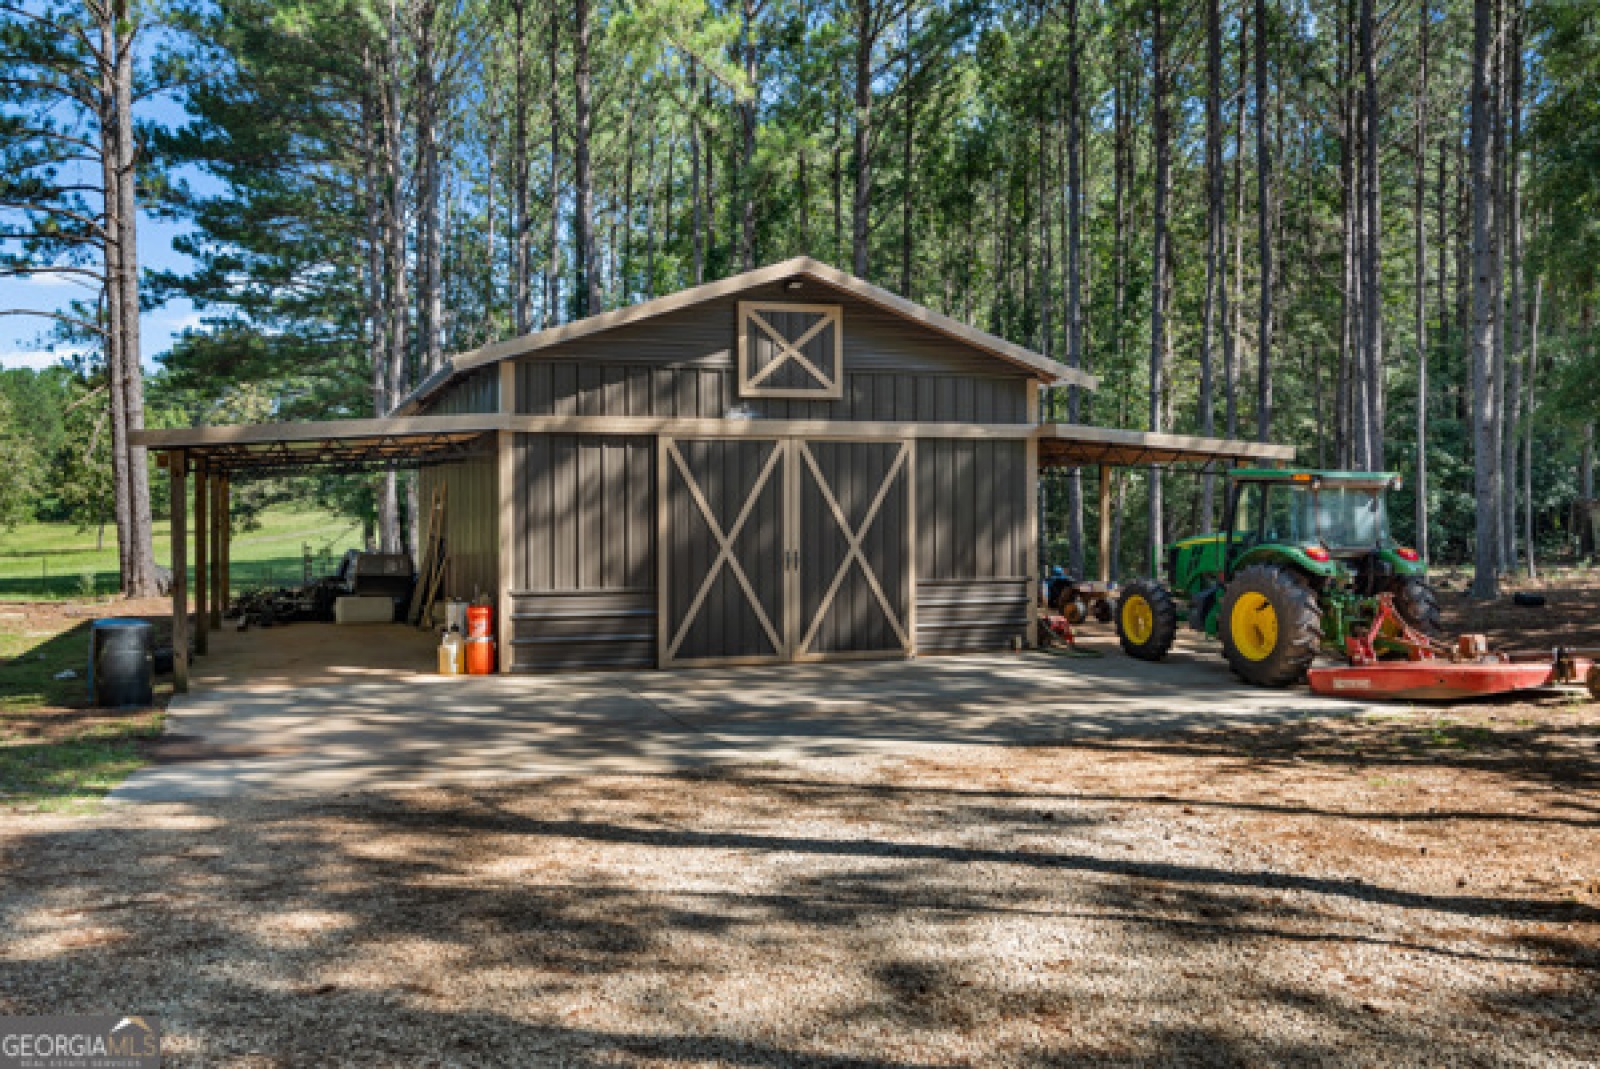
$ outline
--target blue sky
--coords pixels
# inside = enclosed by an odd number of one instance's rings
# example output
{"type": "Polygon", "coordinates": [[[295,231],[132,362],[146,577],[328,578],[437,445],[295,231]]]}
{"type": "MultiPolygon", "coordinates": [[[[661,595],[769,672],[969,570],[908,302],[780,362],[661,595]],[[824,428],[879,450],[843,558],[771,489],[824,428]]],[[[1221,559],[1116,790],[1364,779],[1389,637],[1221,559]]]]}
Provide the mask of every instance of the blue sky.
{"type": "MultiPolygon", "coordinates": [[[[36,317],[0,316],[0,367],[46,367],[71,353],[63,346],[51,351],[52,320],[36,317]]],[[[93,294],[93,282],[69,276],[41,274],[26,279],[0,278],[0,307],[58,311],[93,294]]],[[[187,328],[199,325],[199,315],[188,301],[182,300],[145,312],[141,319],[143,363],[147,370],[154,368],[158,357],[168,352],[175,337],[187,328]]],[[[174,238],[190,229],[187,225],[141,217],[138,231],[140,259],[144,268],[179,269],[189,266],[189,258],[173,250],[174,238]]],[[[176,125],[185,121],[188,115],[179,103],[170,99],[157,99],[137,109],[138,118],[176,125]]],[[[202,191],[209,183],[186,175],[202,191]]]]}

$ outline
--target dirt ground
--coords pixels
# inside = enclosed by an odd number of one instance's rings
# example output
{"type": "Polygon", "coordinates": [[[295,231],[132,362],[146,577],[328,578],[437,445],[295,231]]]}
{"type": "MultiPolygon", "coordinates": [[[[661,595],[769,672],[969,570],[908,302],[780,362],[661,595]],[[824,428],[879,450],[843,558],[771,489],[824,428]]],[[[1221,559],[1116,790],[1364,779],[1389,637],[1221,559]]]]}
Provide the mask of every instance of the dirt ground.
{"type": "MultiPolygon", "coordinates": [[[[1263,728],[1025,748],[975,747],[948,757],[776,765],[689,776],[615,777],[273,803],[143,807],[80,818],[45,813],[0,824],[0,1013],[149,1012],[163,1019],[170,1065],[642,1066],[1431,1065],[1600,1066],[1600,704],[1559,696],[1356,719],[1330,717],[1263,728]]],[[[1474,610],[1447,594],[1450,627],[1491,627],[1500,642],[1535,649],[1580,634],[1600,646],[1600,591],[1563,586],[1544,609],[1474,610]]]]}

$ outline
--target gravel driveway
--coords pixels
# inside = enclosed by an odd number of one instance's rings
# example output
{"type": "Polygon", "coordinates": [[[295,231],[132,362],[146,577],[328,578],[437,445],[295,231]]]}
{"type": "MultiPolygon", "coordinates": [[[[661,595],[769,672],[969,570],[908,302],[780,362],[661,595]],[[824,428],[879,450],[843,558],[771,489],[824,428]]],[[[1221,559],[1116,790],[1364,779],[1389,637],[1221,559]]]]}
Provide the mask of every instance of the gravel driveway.
{"type": "Polygon", "coordinates": [[[163,1017],[171,1066],[623,1066],[1458,1065],[1600,1065],[1600,800],[1595,707],[1492,707],[1469,724],[1421,717],[1316,721],[1165,737],[978,749],[908,760],[858,758],[710,773],[544,780],[491,787],[332,796],[318,803],[217,801],[111,810],[92,820],[36,816],[0,828],[0,1013],[142,1011],[163,1017]]]}

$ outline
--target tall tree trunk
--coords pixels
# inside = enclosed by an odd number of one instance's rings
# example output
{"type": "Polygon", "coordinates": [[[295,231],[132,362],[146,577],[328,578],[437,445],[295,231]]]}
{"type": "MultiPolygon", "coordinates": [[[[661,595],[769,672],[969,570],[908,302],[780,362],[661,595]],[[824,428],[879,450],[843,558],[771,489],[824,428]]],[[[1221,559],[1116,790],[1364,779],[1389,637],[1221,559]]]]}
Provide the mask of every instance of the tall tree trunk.
{"type": "Polygon", "coordinates": [[[1533,461],[1537,363],[1541,306],[1544,280],[1540,278],[1535,282],[1531,313],[1530,342],[1527,358],[1526,395],[1523,434],[1524,546],[1527,578],[1537,579],[1534,527],[1533,461]]]}
{"type": "Polygon", "coordinates": [[[514,19],[514,76],[512,178],[514,259],[512,284],[514,333],[521,336],[532,331],[531,298],[531,230],[529,216],[528,118],[529,96],[527,61],[527,0],[511,0],[514,19]]]}
{"type": "Polygon", "coordinates": [[[127,554],[124,588],[129,597],[147,597],[156,595],[147,452],[144,446],[131,444],[131,436],[144,429],[144,403],[140,325],[140,288],[137,228],[138,209],[136,183],[138,150],[133,121],[134,48],[140,24],[127,0],[114,0],[112,7],[116,38],[115,92],[118,135],[117,216],[118,269],[122,282],[115,294],[120,302],[118,350],[126,436],[127,508],[126,533],[127,554]]]}
{"type": "Polygon", "coordinates": [[[754,36],[758,5],[754,0],[742,0],[741,11],[742,62],[745,77],[752,95],[738,105],[741,139],[741,155],[738,187],[740,191],[740,258],[741,270],[748,271],[756,267],[756,216],[754,184],[755,179],[756,133],[758,100],[757,83],[757,51],[754,36]]]}
{"type": "Polygon", "coordinates": [[[693,231],[691,236],[693,279],[696,286],[705,281],[705,214],[701,194],[700,120],[695,111],[698,104],[698,63],[691,58],[688,68],[689,108],[689,137],[691,196],[693,219],[693,231]]]}
{"type": "Polygon", "coordinates": [[[1429,520],[1427,444],[1429,398],[1427,316],[1427,255],[1425,198],[1428,101],[1428,70],[1431,14],[1429,0],[1419,0],[1419,57],[1414,116],[1414,202],[1414,326],[1417,362],[1417,391],[1415,421],[1415,546],[1425,561],[1429,555],[1429,520]]]}
{"type": "Polygon", "coordinates": [[[1441,137],[1437,146],[1438,156],[1436,187],[1436,246],[1437,296],[1439,328],[1438,349],[1441,353],[1448,353],[1451,342],[1451,312],[1449,266],[1449,186],[1448,181],[1449,137],[1441,137]]]}
{"type": "MultiPolygon", "coordinates": [[[[1111,326],[1111,343],[1114,367],[1124,367],[1126,317],[1128,298],[1128,213],[1129,191],[1132,181],[1130,94],[1131,90],[1120,71],[1113,80],[1114,139],[1113,302],[1113,322],[1111,326]]],[[[1126,425],[1127,412],[1119,412],[1119,425],[1126,425]]]]}
{"type": "MultiPolygon", "coordinates": [[[[401,136],[402,110],[400,92],[402,54],[399,0],[389,0],[386,47],[384,59],[383,134],[383,159],[386,171],[384,186],[384,256],[386,275],[388,316],[386,374],[387,402],[392,408],[406,393],[409,346],[409,282],[401,136]]],[[[402,548],[401,515],[397,474],[392,471],[383,474],[378,500],[378,522],[381,550],[386,553],[399,553],[402,548]]]]}
{"type": "MultiPolygon", "coordinates": [[[[646,154],[646,184],[645,255],[646,297],[654,297],[657,235],[656,192],[656,151],[657,133],[652,122],[646,154]]],[[[671,170],[669,165],[668,172],[669,183],[671,170]]]]}
{"type": "MultiPolygon", "coordinates": [[[[712,270],[711,261],[716,249],[716,222],[715,215],[716,189],[715,166],[715,143],[714,130],[707,127],[704,138],[704,203],[705,243],[708,273],[712,270]]],[[[711,87],[709,77],[703,91],[706,114],[711,113],[711,87]]]]}
{"type": "Polygon", "coordinates": [[[1228,438],[1237,438],[1239,433],[1239,395],[1240,363],[1245,294],[1244,264],[1245,206],[1245,187],[1243,166],[1245,142],[1245,92],[1249,68],[1249,21],[1244,15],[1244,4],[1249,0],[1241,0],[1239,19],[1239,47],[1238,87],[1235,98],[1233,175],[1234,204],[1233,251],[1231,284],[1236,287],[1231,304],[1231,316],[1225,314],[1224,379],[1225,432],[1228,438]]]}
{"type": "MultiPolygon", "coordinates": [[[[1079,43],[1079,0],[1067,0],[1068,58],[1066,120],[1067,189],[1066,342],[1068,366],[1075,369],[1083,368],[1082,261],[1082,188],[1080,52],[1079,43]]],[[[1072,576],[1083,579],[1085,572],[1083,492],[1081,470],[1073,468],[1069,484],[1069,557],[1072,576]]],[[[1075,425],[1081,420],[1081,390],[1073,384],[1067,391],[1067,420],[1075,425]]]]}
{"type": "Polygon", "coordinates": [[[1363,219],[1365,230],[1362,251],[1363,338],[1366,410],[1363,422],[1367,433],[1366,460],[1370,470],[1382,470],[1384,466],[1384,378],[1382,344],[1383,309],[1381,269],[1381,240],[1382,236],[1380,155],[1380,107],[1377,74],[1377,38],[1375,25],[1374,0],[1361,0],[1360,30],[1363,70],[1363,219]]]}
{"type": "Polygon", "coordinates": [[[1359,314],[1360,275],[1358,271],[1359,197],[1355,162],[1356,122],[1356,103],[1351,83],[1348,52],[1341,63],[1344,84],[1340,105],[1342,134],[1340,160],[1341,238],[1341,287],[1339,353],[1335,409],[1335,451],[1337,465],[1342,468],[1359,467],[1357,444],[1360,406],[1355,402],[1359,395],[1360,367],[1360,331],[1355,327],[1359,314]]]}
{"type": "Polygon", "coordinates": [[[1259,321],[1257,344],[1258,375],[1257,380],[1257,436],[1260,441],[1268,441],[1271,435],[1273,395],[1272,391],[1273,297],[1274,291],[1271,192],[1273,166],[1267,121],[1268,48],[1266,0],[1255,0],[1255,115],[1257,162],[1257,223],[1260,270],[1259,321]]]}
{"type": "MultiPolygon", "coordinates": [[[[833,259],[835,264],[842,262],[844,248],[843,243],[843,166],[844,138],[842,126],[842,106],[836,106],[833,113],[833,146],[831,157],[830,178],[832,207],[833,259]]],[[[968,315],[963,318],[971,319],[968,315]]]]}
{"type": "Polygon", "coordinates": [[[852,273],[865,280],[869,272],[870,214],[872,189],[871,149],[873,142],[872,79],[872,58],[875,42],[872,0],[853,0],[855,39],[853,60],[854,70],[854,186],[852,210],[852,273]]]}
{"type": "Polygon", "coordinates": [[[565,89],[560,77],[560,44],[561,8],[557,2],[549,5],[548,74],[548,104],[550,127],[550,140],[548,170],[548,223],[544,291],[543,325],[548,328],[561,321],[560,277],[561,273],[560,227],[561,203],[560,163],[562,101],[565,89]]]}
{"type": "MultiPolygon", "coordinates": [[[[500,161],[500,124],[498,114],[490,119],[490,128],[485,138],[486,169],[483,194],[485,219],[483,236],[484,248],[482,270],[482,305],[477,328],[466,335],[476,340],[472,344],[480,345],[496,339],[499,329],[498,324],[499,304],[496,293],[501,272],[498,262],[497,191],[501,180],[498,168],[500,161]]],[[[461,259],[466,260],[465,236],[457,238],[461,259]]]]}
{"type": "Polygon", "coordinates": [[[417,77],[416,124],[417,205],[419,279],[418,296],[421,354],[425,373],[431,374],[441,367],[443,359],[442,330],[442,247],[440,229],[440,173],[437,131],[439,113],[435,51],[436,0],[421,0],[416,9],[417,23],[415,37],[417,77]]]}
{"type": "MultiPolygon", "coordinates": [[[[676,216],[675,197],[676,186],[674,182],[677,134],[675,120],[669,127],[667,133],[667,157],[665,167],[665,180],[661,183],[665,204],[661,214],[661,240],[664,246],[669,246],[673,243],[676,216]]],[[[655,274],[652,269],[646,294],[647,298],[653,298],[657,293],[655,274]]],[[[654,194],[651,198],[652,226],[655,230],[654,221],[654,194]]],[[[652,121],[652,143],[659,136],[652,121]]]]}
{"type": "MultiPolygon", "coordinates": [[[[635,270],[633,254],[633,241],[636,228],[635,186],[635,168],[637,151],[636,108],[645,106],[642,101],[630,107],[625,122],[625,158],[623,208],[621,214],[620,254],[622,265],[620,272],[619,303],[623,305],[631,303],[632,296],[640,289],[629,281],[635,270]]],[[[651,105],[647,125],[647,136],[652,148],[658,135],[655,119],[656,109],[651,105]]],[[[653,229],[653,201],[647,188],[646,197],[647,229],[653,229]]],[[[613,217],[612,254],[614,259],[618,256],[619,240],[616,233],[616,213],[613,217]]]]}
{"type": "MultiPolygon", "coordinates": [[[[385,233],[386,177],[380,170],[383,153],[382,125],[384,108],[370,92],[363,96],[361,114],[366,253],[366,293],[365,324],[370,365],[373,415],[380,418],[386,416],[397,399],[389,395],[389,371],[390,357],[387,335],[387,315],[384,304],[386,238],[385,233]]],[[[369,51],[364,53],[364,67],[371,86],[383,86],[383,67],[369,51]]],[[[378,476],[377,501],[380,523],[384,521],[385,487],[388,480],[387,474],[378,476]]],[[[386,518],[393,523],[392,513],[386,518]]]]}
{"type": "Polygon", "coordinates": [[[1039,203],[1038,242],[1040,267],[1038,272],[1036,302],[1039,321],[1039,352],[1046,357],[1054,358],[1052,310],[1051,302],[1054,266],[1053,257],[1049,153],[1049,125],[1042,116],[1036,123],[1038,162],[1036,176],[1039,203]]]}
{"type": "Polygon", "coordinates": [[[1521,85],[1523,70],[1521,50],[1522,10],[1518,0],[1506,0],[1517,5],[1510,17],[1507,35],[1509,116],[1508,121],[1504,240],[1509,247],[1509,348],[1505,364],[1501,465],[1502,479],[1502,566],[1507,573],[1515,569],[1517,558],[1517,455],[1519,443],[1517,433],[1522,407],[1522,374],[1525,310],[1523,306],[1520,146],[1521,138],[1521,85]]]}
{"type": "Polygon", "coordinates": [[[1472,301],[1473,314],[1471,343],[1475,458],[1475,535],[1473,596],[1486,599],[1498,596],[1496,539],[1498,507],[1494,474],[1497,460],[1494,431],[1499,419],[1494,380],[1494,344],[1496,309],[1492,274],[1497,268],[1496,231],[1492,214],[1493,99],[1499,88],[1493,84],[1492,52],[1495,33],[1492,0],[1474,0],[1471,117],[1472,250],[1473,270],[1472,301]]]}
{"type": "Polygon", "coordinates": [[[117,530],[120,589],[130,595],[133,499],[130,491],[128,433],[123,346],[124,338],[122,289],[126,276],[122,268],[120,173],[122,128],[118,115],[116,79],[116,58],[119,42],[115,21],[108,16],[99,20],[101,63],[96,94],[97,120],[99,126],[102,193],[104,208],[104,354],[112,444],[111,455],[114,518],[117,530]]]}
{"type": "Polygon", "coordinates": [[[574,158],[576,199],[575,244],[580,277],[576,289],[581,302],[578,312],[580,318],[596,314],[601,310],[598,263],[594,231],[594,194],[590,153],[591,97],[589,0],[574,0],[575,28],[573,56],[574,68],[574,158]]]}
{"type": "Polygon", "coordinates": [[[907,3],[904,16],[906,42],[902,90],[904,97],[904,109],[901,151],[902,173],[900,295],[911,299],[913,235],[915,93],[912,86],[914,62],[911,42],[912,24],[912,5],[907,3]]]}
{"type": "Polygon", "coordinates": [[[1593,501],[1595,497],[1595,451],[1596,427],[1592,421],[1585,424],[1579,471],[1579,484],[1580,496],[1587,501],[1593,501]]]}
{"type": "MultiPolygon", "coordinates": [[[[1213,385],[1213,340],[1215,333],[1219,281],[1222,277],[1224,196],[1222,148],[1222,55],[1221,18],[1218,0],[1206,0],[1206,24],[1207,74],[1205,163],[1207,194],[1206,276],[1203,303],[1198,407],[1201,434],[1210,438],[1215,432],[1213,385]]],[[[1200,530],[1212,531],[1215,514],[1215,478],[1209,470],[1201,481],[1200,530]]]]}
{"type": "Polygon", "coordinates": [[[1489,224],[1493,233],[1492,245],[1493,263],[1490,275],[1491,299],[1494,305],[1492,340],[1493,369],[1490,381],[1496,418],[1491,427],[1493,515],[1495,566],[1497,572],[1503,572],[1508,564],[1505,554],[1506,535],[1503,502],[1505,480],[1502,464],[1504,439],[1506,432],[1506,361],[1505,240],[1505,116],[1506,56],[1504,0],[1495,0],[1492,6],[1490,133],[1489,224]]]}
{"type": "MultiPolygon", "coordinates": [[[[1149,382],[1149,427],[1154,434],[1164,431],[1163,408],[1166,392],[1166,335],[1168,190],[1170,179],[1170,138],[1167,108],[1168,81],[1163,0],[1152,0],[1152,99],[1155,166],[1151,301],[1151,338],[1149,382]]],[[[1161,468],[1151,464],[1148,475],[1149,529],[1149,575],[1158,577],[1164,528],[1161,468]]]]}

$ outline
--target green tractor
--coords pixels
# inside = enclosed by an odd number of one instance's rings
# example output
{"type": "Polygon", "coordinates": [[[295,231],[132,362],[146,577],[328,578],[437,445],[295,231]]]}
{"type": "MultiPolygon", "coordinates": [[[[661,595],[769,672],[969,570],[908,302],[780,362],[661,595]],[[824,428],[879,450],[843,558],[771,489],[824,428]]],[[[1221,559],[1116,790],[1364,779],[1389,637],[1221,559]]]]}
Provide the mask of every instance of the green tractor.
{"type": "Polygon", "coordinates": [[[1116,625],[1122,648],[1133,657],[1154,662],[1166,656],[1176,639],[1181,597],[1189,626],[1221,641],[1225,657],[1236,675],[1255,685],[1277,687],[1300,683],[1321,649],[1344,653],[1347,639],[1373,626],[1383,593],[1391,595],[1395,610],[1406,623],[1429,636],[1440,633],[1439,605],[1426,580],[1426,565],[1415,550],[1398,545],[1389,534],[1384,497],[1400,480],[1392,473],[1259,469],[1229,471],[1224,531],[1187,538],[1168,546],[1165,565],[1170,587],[1142,579],[1125,585],[1117,606],[1116,625]]]}

